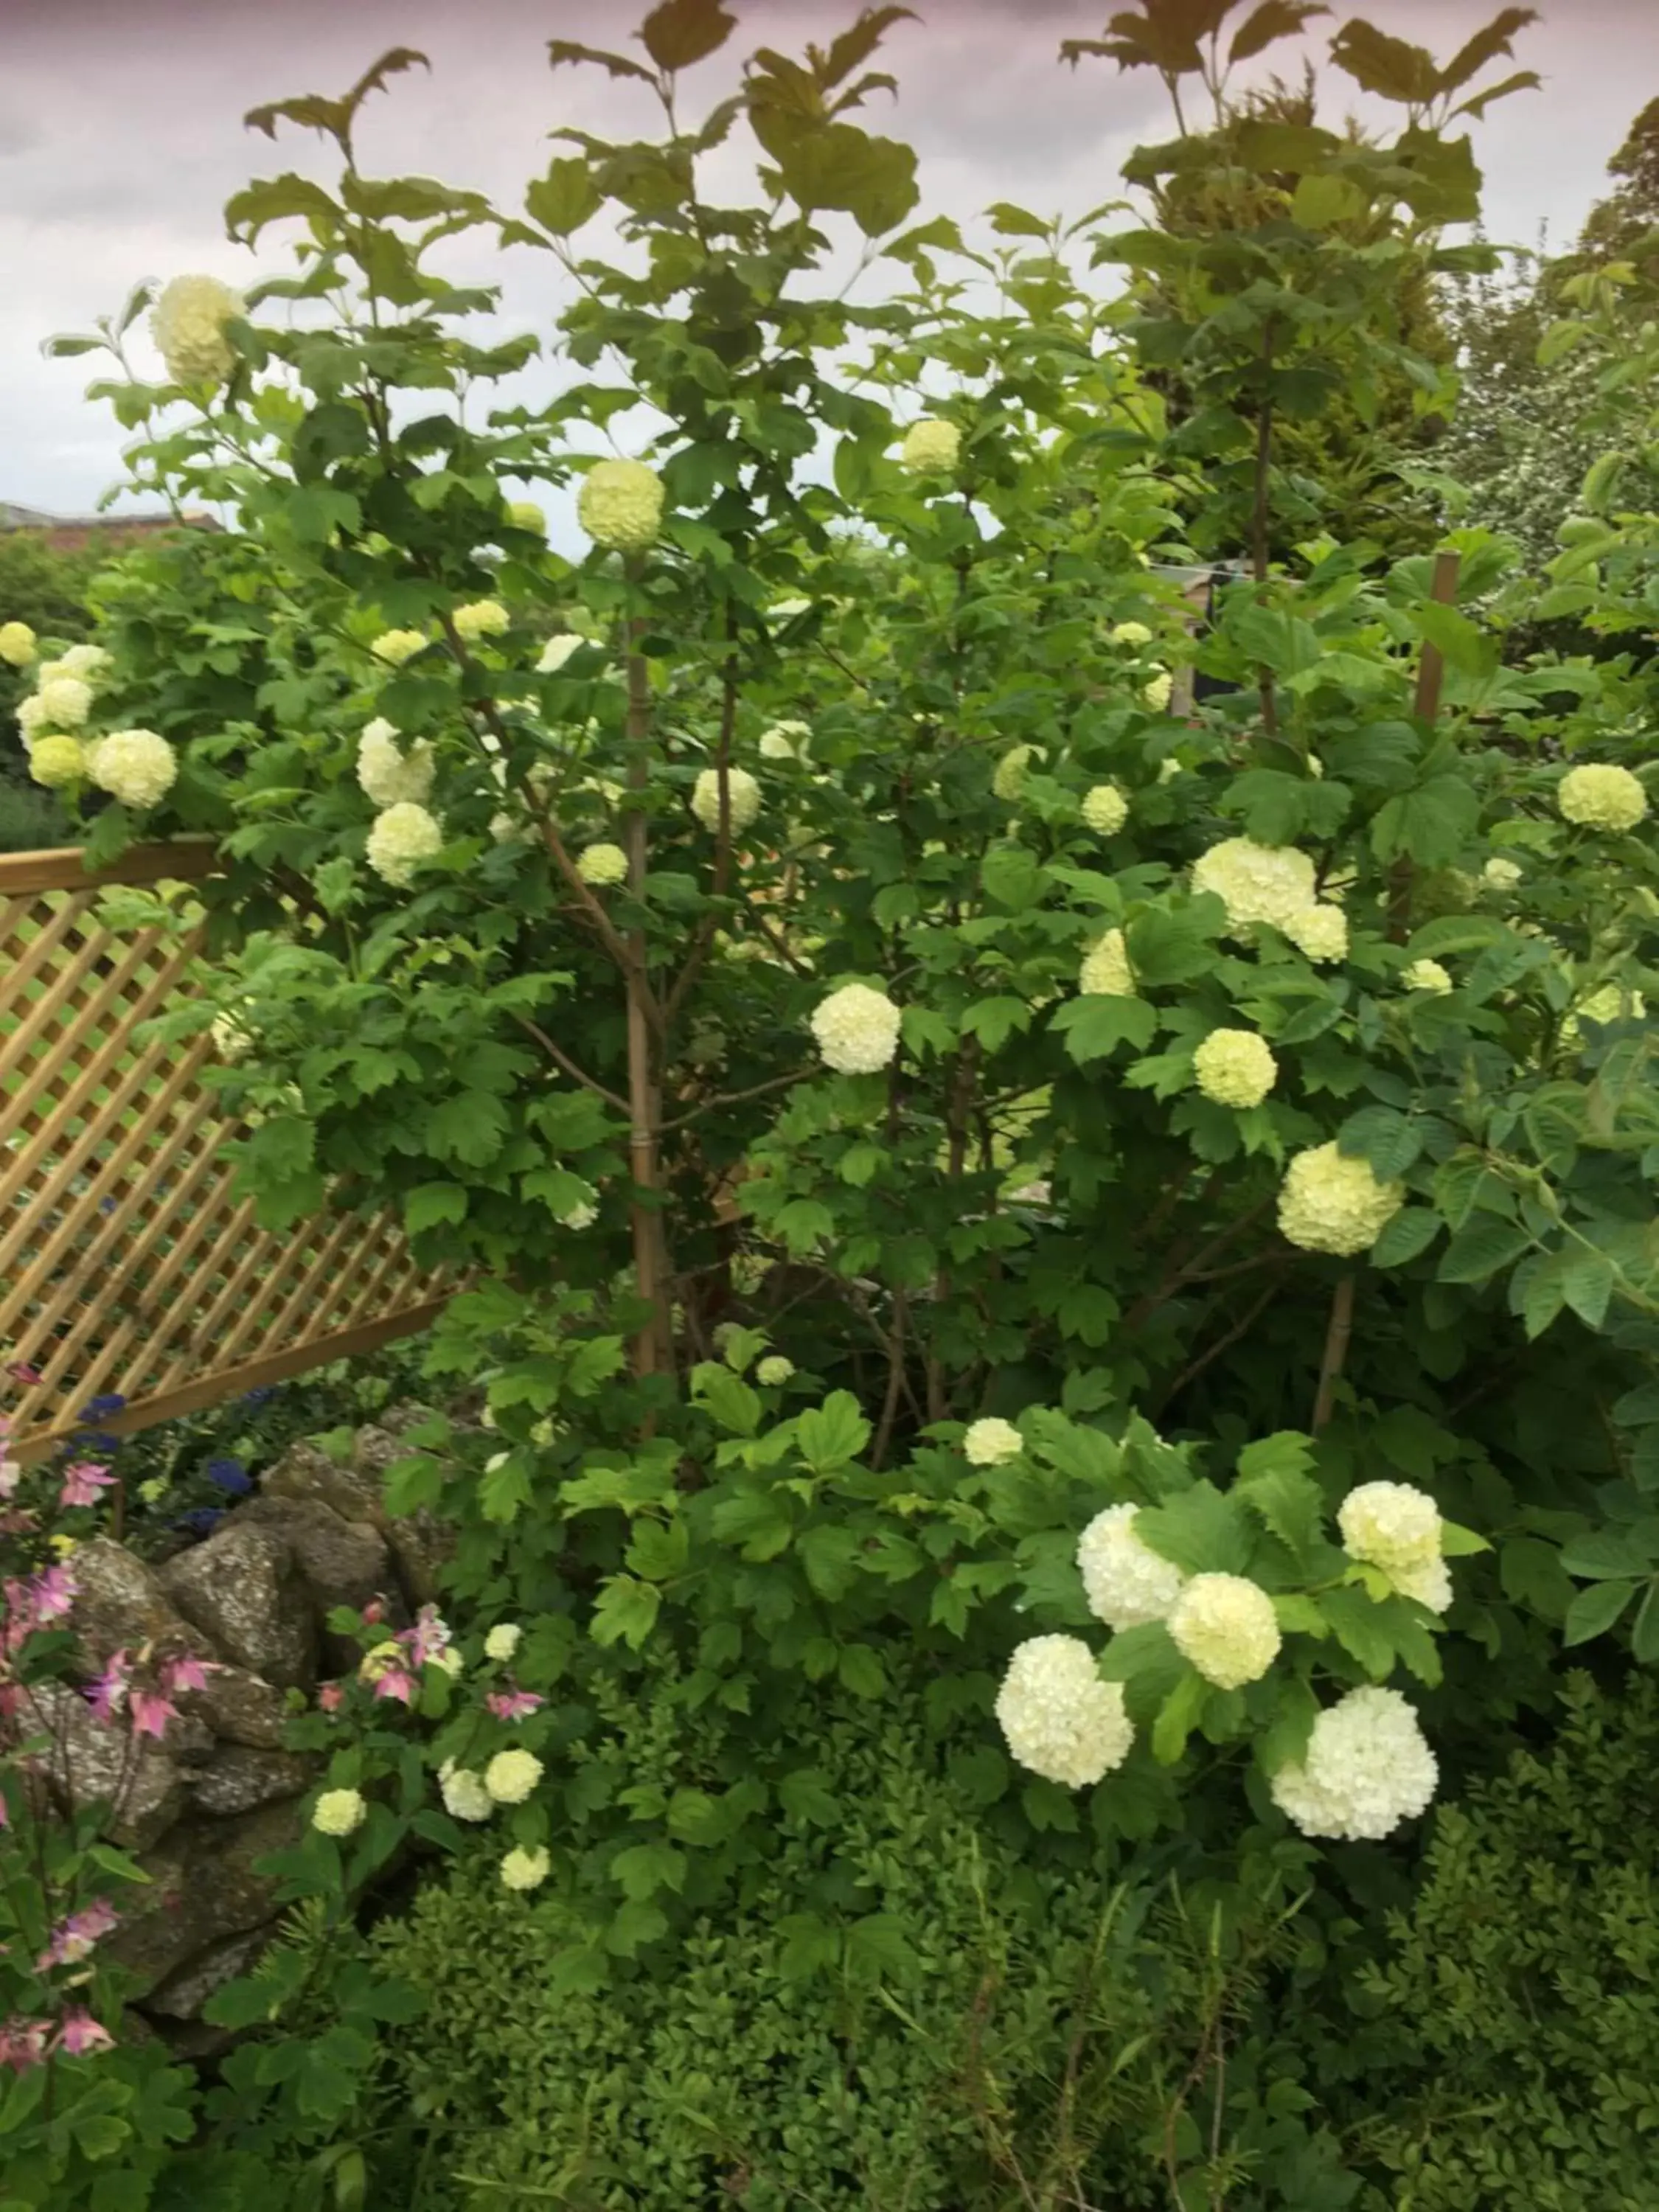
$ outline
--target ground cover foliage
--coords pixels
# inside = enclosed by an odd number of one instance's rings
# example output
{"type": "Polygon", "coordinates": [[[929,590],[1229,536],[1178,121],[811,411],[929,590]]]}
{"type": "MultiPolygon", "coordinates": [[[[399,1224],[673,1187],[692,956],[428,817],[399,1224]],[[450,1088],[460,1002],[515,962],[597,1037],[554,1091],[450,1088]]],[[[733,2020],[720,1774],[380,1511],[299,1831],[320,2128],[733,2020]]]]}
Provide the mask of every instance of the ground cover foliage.
{"type": "MultiPolygon", "coordinates": [[[[1062,59],[1157,71],[1175,94],[1176,135],[1128,163],[1142,200],[1062,220],[1002,204],[971,236],[922,208],[911,149],[882,131],[884,8],[797,56],[758,45],[729,96],[700,109],[696,72],[740,27],[708,0],[667,0],[617,53],[554,41],[555,72],[599,67],[638,90],[638,142],[568,131],[520,209],[360,167],[376,100],[421,58],[396,50],[343,97],[281,100],[250,118],[273,137],[318,133],[337,173],[267,177],[231,202],[232,235],[292,258],[243,295],[191,277],[59,349],[115,353],[97,390],[134,430],[133,480],[236,523],[130,557],[101,586],[92,655],[23,640],[33,774],[88,813],[94,855],[141,836],[212,835],[215,1003],[167,1018],[179,1036],[211,1020],[246,1187],[273,1225],[325,1206],[398,1206],[422,1255],[471,1273],[434,1338],[429,1382],[483,1400],[483,1427],[434,1416],[391,1490],[456,1530],[441,1620],[360,1624],[364,1668],[294,1729],[331,1767],[288,1877],[292,1939],[214,2005],[240,2040],[208,2081],[44,2037],[7,2106],[17,2203],[1106,2205],[1252,2208],[1451,2202],[1495,2142],[1536,2203],[1584,2172],[1458,1975],[1486,1861],[1446,1826],[1417,1888],[1425,1808],[1520,1759],[1587,1759],[1588,1689],[1553,1753],[1567,1645],[1595,1660],[1607,1896],[1624,1894],[1647,1705],[1619,1702],[1624,1668],[1659,1655],[1652,853],[1644,826],[1653,708],[1652,295],[1639,258],[1596,267],[1558,345],[1588,349],[1604,449],[1547,578],[1478,526],[1397,557],[1347,511],[1423,513],[1418,421],[1455,405],[1451,364],[1414,343],[1433,285],[1487,267],[1470,138],[1530,11],[1508,9],[1447,62],[1356,21],[1334,26],[1332,60],[1399,116],[1371,140],[1233,96],[1229,73],[1322,11],[1151,0],[1062,59]],[[458,234],[544,253],[567,301],[551,333],[502,337],[487,292],[439,273],[458,234]],[[1571,592],[1595,658],[1505,652],[1540,592],[1571,592]],[[489,388],[545,346],[568,372],[549,405],[492,405],[489,388]],[[553,552],[529,491],[579,483],[584,557],[553,552]],[[1237,562],[1201,634],[1167,570],[1237,562]],[[707,155],[752,157],[749,201],[706,198],[707,155]],[[1442,2076],[1455,2045],[1494,2087],[1451,2112],[1442,2076]],[[126,337],[149,307],[169,380],[135,374],[126,337]]],[[[1564,2045],[1595,2042],[1607,1958],[1554,1988],[1564,2045]]],[[[1583,2137],[1611,2188],[1652,2121],[1637,2101],[1583,2137]]],[[[1511,1852],[1516,1797],[1495,1781],[1457,1817],[1511,1852]]],[[[47,1886],[122,1879],[83,1836],[47,1886]]],[[[44,1969],[9,1997],[20,2021],[64,2002],[44,1969]]],[[[37,1594],[39,1667],[70,1665],[37,1594]]]]}

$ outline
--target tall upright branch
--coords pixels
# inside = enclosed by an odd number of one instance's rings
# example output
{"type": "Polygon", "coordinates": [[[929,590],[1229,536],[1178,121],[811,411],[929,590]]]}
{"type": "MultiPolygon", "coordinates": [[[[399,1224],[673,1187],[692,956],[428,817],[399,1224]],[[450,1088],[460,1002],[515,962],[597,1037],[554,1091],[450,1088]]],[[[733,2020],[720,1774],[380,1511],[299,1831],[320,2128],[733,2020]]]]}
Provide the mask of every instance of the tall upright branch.
{"type": "MultiPolygon", "coordinates": [[[[671,1285],[659,1162],[660,1074],[653,1034],[661,1025],[648,981],[648,941],[642,921],[628,932],[625,978],[632,1229],[637,1291],[652,1310],[634,1343],[635,1376],[673,1371],[671,1285]]],[[[636,610],[627,619],[627,782],[630,794],[641,800],[648,787],[651,710],[647,668],[638,645],[647,623],[636,610]]],[[[644,808],[637,803],[629,809],[623,829],[629,896],[642,908],[648,871],[648,830],[644,808]]],[[[640,556],[628,556],[628,581],[637,592],[644,572],[640,556]]]]}

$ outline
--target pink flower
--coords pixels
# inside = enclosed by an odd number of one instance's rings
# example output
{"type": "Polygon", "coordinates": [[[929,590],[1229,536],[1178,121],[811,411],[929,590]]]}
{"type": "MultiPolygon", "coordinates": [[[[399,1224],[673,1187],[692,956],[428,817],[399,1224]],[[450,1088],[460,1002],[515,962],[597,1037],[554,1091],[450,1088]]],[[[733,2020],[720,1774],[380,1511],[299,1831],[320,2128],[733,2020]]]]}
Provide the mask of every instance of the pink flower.
{"type": "Polygon", "coordinates": [[[0,2024],[0,2064],[19,2073],[41,2062],[45,2056],[47,2034],[46,2024],[15,2016],[0,2024]]]}
{"type": "Polygon", "coordinates": [[[131,1692],[130,1701],[133,1737],[137,1739],[148,1735],[160,1740],[164,1738],[168,1720],[178,1717],[177,1710],[169,1698],[159,1692],[134,1688],[131,1692]]]}
{"type": "Polygon", "coordinates": [[[114,2038],[82,2007],[71,2007],[66,2010],[53,2047],[70,2056],[76,2056],[113,2046],[114,2038]]]}
{"type": "Polygon", "coordinates": [[[408,1647],[412,1664],[417,1668],[429,1662],[447,1647],[451,1641],[451,1632],[438,1613],[435,1606],[428,1603],[420,1607],[414,1627],[400,1632],[397,1640],[408,1647]]]}
{"type": "Polygon", "coordinates": [[[94,1462],[74,1462],[65,1469],[58,1501],[61,1508],[90,1507],[96,1504],[100,1491],[113,1485],[117,1479],[104,1467],[94,1462]]]}
{"type": "Polygon", "coordinates": [[[401,1667],[389,1664],[377,1677],[374,1684],[373,1695],[375,1699],[395,1698],[409,1705],[412,1705],[417,1695],[417,1686],[413,1677],[401,1667]]]}
{"type": "Polygon", "coordinates": [[[87,1686],[85,1692],[95,1719],[108,1724],[126,1705],[131,1678],[131,1668],[125,1647],[111,1653],[104,1672],[87,1686]]]}
{"type": "Polygon", "coordinates": [[[45,1378],[39,1368],[30,1363],[19,1360],[9,1364],[4,1371],[9,1378],[27,1387],[39,1387],[45,1378]]]}
{"type": "Polygon", "coordinates": [[[507,1692],[490,1692],[486,1698],[487,1708],[493,1716],[503,1721],[514,1721],[537,1711],[544,1703],[542,1697],[534,1693],[515,1689],[507,1692]]]}
{"type": "Polygon", "coordinates": [[[95,1899],[80,1911],[70,1915],[53,1931],[48,1947],[37,1961],[37,1971],[44,1972],[56,1965],[78,1963],[90,1954],[96,1942],[118,1925],[120,1917],[106,1899],[95,1899]]]}
{"type": "Polygon", "coordinates": [[[318,1691],[318,1705],[322,1711],[331,1714],[338,1711],[342,1704],[343,1693],[341,1685],[337,1682],[324,1684],[318,1691]]]}
{"type": "Polygon", "coordinates": [[[206,1688],[210,1665],[193,1654],[185,1653],[166,1660],[160,1668],[161,1686],[164,1693],[170,1696],[190,1691],[201,1691],[206,1688]]]}
{"type": "Polygon", "coordinates": [[[33,1577],[31,1585],[37,1625],[69,1613],[78,1591],[78,1583],[65,1565],[58,1564],[47,1567],[33,1577]]]}
{"type": "Polygon", "coordinates": [[[364,1624],[369,1626],[379,1625],[385,1619],[385,1604],[383,1600],[377,1598],[363,1609],[362,1618],[364,1624]]]}

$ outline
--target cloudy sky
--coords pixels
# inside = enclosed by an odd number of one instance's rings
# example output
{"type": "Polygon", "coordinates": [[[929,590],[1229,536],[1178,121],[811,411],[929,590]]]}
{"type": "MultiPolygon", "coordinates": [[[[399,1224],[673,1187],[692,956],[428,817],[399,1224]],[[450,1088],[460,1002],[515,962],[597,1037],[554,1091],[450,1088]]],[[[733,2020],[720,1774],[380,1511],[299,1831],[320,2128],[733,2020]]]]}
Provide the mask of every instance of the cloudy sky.
{"type": "MultiPolygon", "coordinates": [[[[268,233],[258,260],[225,240],[219,209],[249,177],[292,167],[331,177],[321,142],[286,131],[276,147],[241,125],[250,106],[305,91],[338,92],[387,46],[410,44],[430,56],[432,72],[400,77],[363,124],[359,160],[369,173],[422,173],[485,191],[507,209],[550,156],[546,132],[560,124],[625,137],[652,129],[649,94],[591,71],[548,70],[544,44],[555,35],[624,47],[638,9],[625,0],[0,0],[5,61],[0,77],[0,497],[62,514],[88,510],[118,474],[120,439],[104,410],[82,399],[88,362],[41,359],[40,339],[115,308],[135,279],[203,269],[243,284],[283,264],[282,233],[268,233]]],[[[1155,79],[1096,61],[1066,71],[1054,59],[1060,38],[1098,34],[1110,0],[917,0],[922,17],[890,33],[882,60],[901,79],[900,100],[872,111],[871,127],[906,136],[921,153],[923,215],[945,210],[964,220],[998,198],[1074,214],[1113,195],[1119,162],[1138,138],[1168,136],[1164,96],[1155,79]]],[[[1540,71],[1545,88],[1501,103],[1475,131],[1492,237],[1506,243],[1566,242],[1605,184],[1604,164],[1636,112],[1659,92],[1659,0],[1540,0],[1546,21],[1521,34],[1516,61],[1540,71]]],[[[858,13],[859,0],[732,0],[740,22],[728,54],[832,33],[858,13]]],[[[1493,11],[1492,0],[1370,0],[1370,19],[1445,56],[1493,11]]],[[[524,254],[501,268],[507,325],[544,328],[559,304],[551,259],[524,254]]],[[[1368,107],[1345,77],[1324,69],[1328,120],[1368,107]]],[[[734,64],[724,55],[691,75],[690,90],[717,98],[734,64]]],[[[1352,11],[1339,3],[1320,33],[1300,43],[1319,62],[1330,30],[1352,11]]],[[[1279,46],[1268,64],[1300,67],[1296,48],[1279,46]]]]}

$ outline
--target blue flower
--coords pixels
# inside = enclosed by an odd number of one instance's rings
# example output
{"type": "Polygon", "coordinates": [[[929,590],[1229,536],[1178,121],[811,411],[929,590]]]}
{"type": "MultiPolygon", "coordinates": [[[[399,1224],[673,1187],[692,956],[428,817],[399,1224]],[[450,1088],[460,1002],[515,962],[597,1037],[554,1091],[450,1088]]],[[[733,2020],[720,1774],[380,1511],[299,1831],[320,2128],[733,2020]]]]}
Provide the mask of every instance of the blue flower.
{"type": "Polygon", "coordinates": [[[125,1439],[107,1431],[82,1430],[77,1432],[74,1439],[61,1449],[68,1451],[110,1455],[120,1449],[125,1439]]]}
{"type": "Polygon", "coordinates": [[[265,1402],[276,1394],[277,1386],[258,1386],[243,1394],[243,1402],[250,1406],[257,1407],[265,1402]]]}
{"type": "Polygon", "coordinates": [[[202,1507],[191,1510],[176,1518],[171,1526],[202,1536],[209,1534],[224,1516],[220,1508],[202,1507]]]}
{"type": "Polygon", "coordinates": [[[95,1396],[83,1407],[80,1417],[82,1420],[94,1422],[121,1413],[126,1407],[127,1401],[123,1394],[112,1393],[95,1396]]]}
{"type": "Polygon", "coordinates": [[[234,1457],[215,1458],[208,1462],[204,1470],[208,1479],[222,1490],[234,1495],[246,1495],[252,1489],[252,1482],[242,1463],[234,1457]]]}

